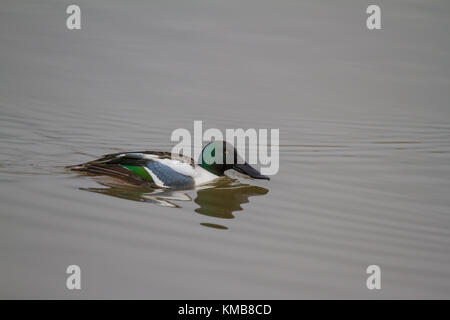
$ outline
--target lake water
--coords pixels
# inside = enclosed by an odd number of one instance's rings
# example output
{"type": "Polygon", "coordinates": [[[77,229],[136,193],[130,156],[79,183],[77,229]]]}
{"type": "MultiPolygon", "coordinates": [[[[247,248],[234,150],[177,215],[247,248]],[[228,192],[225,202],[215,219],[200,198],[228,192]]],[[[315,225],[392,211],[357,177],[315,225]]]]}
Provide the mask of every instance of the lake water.
{"type": "Polygon", "coordinates": [[[67,1],[1,1],[0,10],[0,298],[288,298],[450,298],[450,3],[446,1],[378,1],[382,11],[382,30],[368,31],[365,26],[366,1],[76,1],[82,9],[82,30],[68,31],[65,26],[67,1]],[[67,171],[65,166],[92,160],[108,153],[138,150],[171,150],[170,135],[175,128],[193,129],[193,120],[202,120],[204,128],[280,128],[280,171],[269,181],[257,181],[234,175],[235,182],[209,189],[157,194],[136,188],[111,186],[103,181],[67,171]],[[66,268],[73,263],[81,267],[82,290],[66,290],[66,268]],[[366,289],[366,267],[380,265],[382,290],[366,289]]]}

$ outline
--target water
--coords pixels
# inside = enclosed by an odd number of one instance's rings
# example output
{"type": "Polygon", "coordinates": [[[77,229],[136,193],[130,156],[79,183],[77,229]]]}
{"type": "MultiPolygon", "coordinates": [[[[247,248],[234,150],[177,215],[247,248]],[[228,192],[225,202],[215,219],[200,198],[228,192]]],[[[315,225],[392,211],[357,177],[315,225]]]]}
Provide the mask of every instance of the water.
{"type": "Polygon", "coordinates": [[[147,1],[78,1],[82,11],[82,31],[65,30],[65,1],[2,1],[0,8],[0,298],[450,298],[450,288],[450,58],[450,7],[448,1],[378,1],[382,9],[382,31],[365,30],[365,3],[322,1],[147,1]],[[108,182],[66,171],[65,166],[91,160],[111,152],[139,150],[171,150],[170,133],[177,128],[193,129],[193,120],[203,120],[204,128],[280,128],[280,172],[269,181],[255,181],[232,175],[232,185],[220,185],[213,189],[157,194],[136,188],[112,186],[108,182]],[[82,271],[82,291],[65,289],[67,265],[78,264],[82,271]],[[382,271],[382,291],[366,289],[367,265],[378,264],[382,271]]]}

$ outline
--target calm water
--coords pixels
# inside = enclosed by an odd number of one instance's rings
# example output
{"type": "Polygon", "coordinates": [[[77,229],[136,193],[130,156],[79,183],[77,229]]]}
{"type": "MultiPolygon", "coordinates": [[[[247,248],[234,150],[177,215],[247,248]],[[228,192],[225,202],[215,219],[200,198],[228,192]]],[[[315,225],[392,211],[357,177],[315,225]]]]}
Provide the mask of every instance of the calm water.
{"type": "Polygon", "coordinates": [[[365,4],[360,1],[138,1],[78,1],[82,11],[82,31],[68,31],[65,27],[67,1],[0,1],[0,298],[450,298],[450,2],[446,1],[382,1],[382,31],[365,30],[365,4]],[[177,128],[193,129],[193,120],[203,120],[204,128],[280,128],[280,172],[269,181],[254,181],[237,176],[211,189],[156,193],[120,185],[66,171],[65,166],[91,160],[110,152],[140,150],[171,150],[170,133],[177,128]],[[74,292],[65,288],[67,265],[78,264],[82,271],[82,290],[74,292]],[[378,264],[382,271],[382,291],[366,290],[366,266],[378,264]]]}

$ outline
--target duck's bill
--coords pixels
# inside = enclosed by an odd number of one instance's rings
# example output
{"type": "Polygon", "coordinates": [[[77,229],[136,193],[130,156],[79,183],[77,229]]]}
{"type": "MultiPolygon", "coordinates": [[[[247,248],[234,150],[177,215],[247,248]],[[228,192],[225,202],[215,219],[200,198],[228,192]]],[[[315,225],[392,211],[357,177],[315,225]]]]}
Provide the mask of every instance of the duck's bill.
{"type": "Polygon", "coordinates": [[[257,170],[251,166],[247,163],[242,163],[244,164],[235,164],[233,165],[233,169],[239,172],[247,175],[255,179],[262,179],[269,180],[271,179],[267,176],[263,175],[257,170]]]}

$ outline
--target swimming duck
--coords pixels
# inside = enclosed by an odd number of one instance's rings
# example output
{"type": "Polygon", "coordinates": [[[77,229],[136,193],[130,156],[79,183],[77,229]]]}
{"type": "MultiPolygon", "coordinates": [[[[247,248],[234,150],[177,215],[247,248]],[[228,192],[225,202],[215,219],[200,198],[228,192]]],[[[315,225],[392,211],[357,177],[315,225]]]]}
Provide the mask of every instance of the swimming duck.
{"type": "Polygon", "coordinates": [[[72,170],[101,175],[113,176],[139,185],[147,185],[152,187],[169,188],[185,188],[192,187],[209,183],[225,175],[225,171],[231,169],[256,179],[263,179],[270,180],[270,178],[261,174],[261,173],[240,158],[235,148],[230,144],[224,141],[215,141],[206,145],[202,151],[199,164],[197,166],[192,158],[181,155],[174,155],[170,152],[152,151],[117,153],[106,155],[99,159],[78,165],[67,167],[72,170]],[[216,150],[223,153],[221,164],[214,160],[221,158],[215,156],[216,150]]]}

